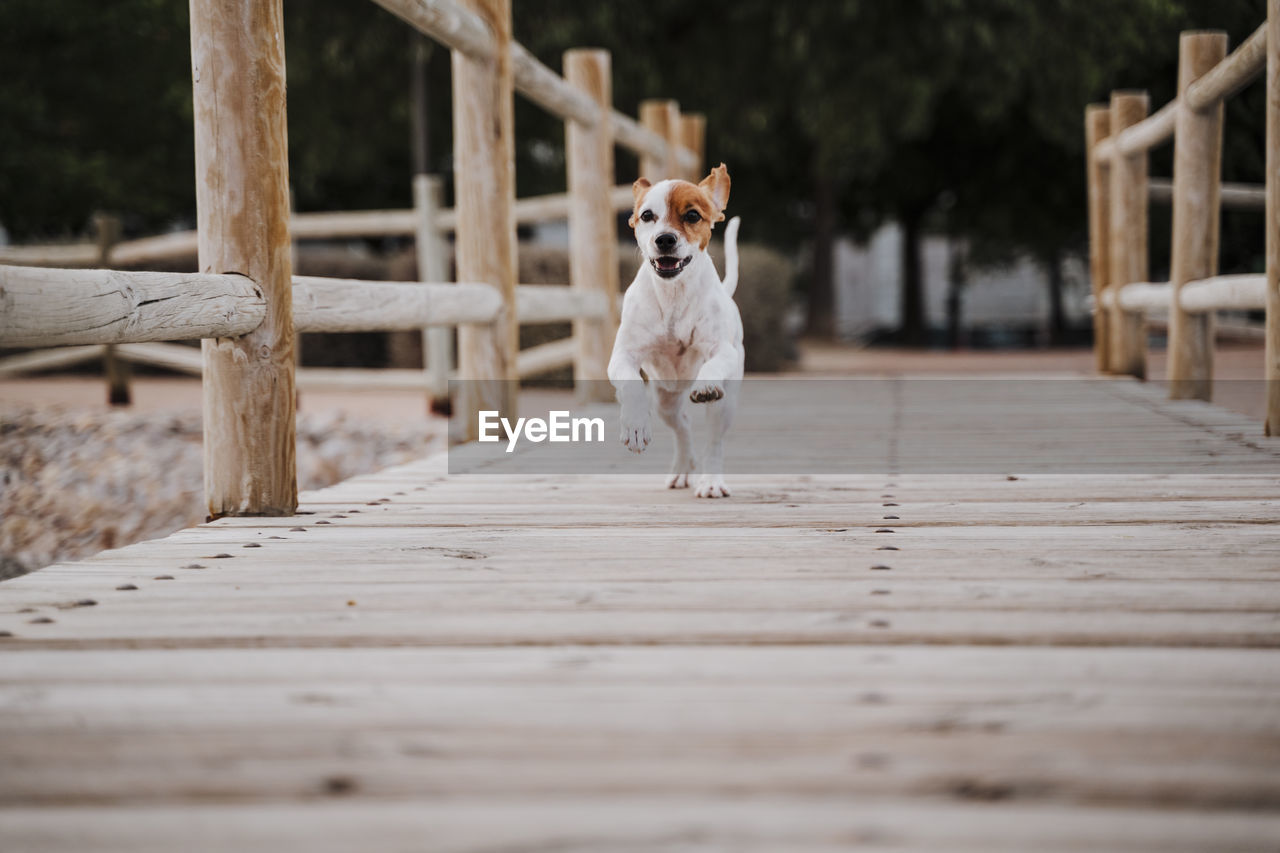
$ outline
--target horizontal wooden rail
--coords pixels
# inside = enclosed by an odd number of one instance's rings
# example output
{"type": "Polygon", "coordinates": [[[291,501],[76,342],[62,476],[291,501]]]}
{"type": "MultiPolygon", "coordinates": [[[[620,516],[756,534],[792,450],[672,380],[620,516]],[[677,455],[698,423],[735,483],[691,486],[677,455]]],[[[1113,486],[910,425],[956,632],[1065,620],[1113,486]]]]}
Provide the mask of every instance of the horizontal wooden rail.
{"type": "Polygon", "coordinates": [[[0,378],[22,375],[42,371],[68,367],[78,364],[103,358],[106,351],[106,345],[85,345],[20,353],[0,359],[0,378]]]}
{"type": "MultiPolygon", "coordinates": [[[[1220,189],[1220,207],[1225,209],[1265,211],[1265,184],[1222,183],[1220,189]]],[[[1148,196],[1152,202],[1169,203],[1173,201],[1173,181],[1162,178],[1151,178],[1149,181],[1148,196]]]]}
{"type": "Polygon", "coordinates": [[[487,284],[457,283],[380,282],[303,276],[294,276],[293,307],[296,330],[300,332],[343,332],[409,330],[435,325],[455,325],[463,323],[488,323],[496,317],[501,307],[501,298],[497,291],[487,284]]]}
{"type": "Polygon", "coordinates": [[[1235,94],[1263,73],[1266,63],[1266,24],[1264,23],[1241,45],[1213,68],[1188,86],[1185,97],[1187,107],[1196,111],[1203,110],[1235,94]]]}
{"type": "MultiPolygon", "coordinates": [[[[510,50],[515,90],[558,117],[593,126],[606,117],[610,120],[616,143],[640,155],[662,160],[667,157],[668,142],[661,136],[645,129],[629,117],[615,110],[604,113],[595,102],[541,62],[520,44],[513,42],[510,50]]],[[[492,58],[495,48],[495,39],[480,16],[450,0],[374,0],[380,5],[425,35],[450,48],[476,58],[492,58]]],[[[682,169],[692,170],[698,165],[698,154],[680,146],[675,156],[682,169]]]]}
{"type": "Polygon", "coordinates": [[[605,294],[564,285],[518,285],[516,297],[516,314],[521,325],[558,322],[585,319],[602,319],[607,317],[610,311],[609,300],[605,294]]]}
{"type": "MultiPolygon", "coordinates": [[[[1214,68],[1189,86],[1184,97],[1186,107],[1193,110],[1202,110],[1234,94],[1261,75],[1265,69],[1266,51],[1266,25],[1264,24],[1233,52],[1214,68]]],[[[1098,144],[1095,156],[1108,161],[1118,152],[1122,156],[1128,156],[1151,149],[1171,139],[1175,133],[1176,115],[1184,99],[1175,99],[1143,121],[1132,126],[1121,133],[1098,144]]]]}
{"type": "Polygon", "coordinates": [[[524,47],[514,41],[511,46],[511,59],[516,91],[520,92],[547,111],[564,119],[571,119],[587,126],[594,126],[602,120],[602,110],[589,96],[542,63],[524,47]]]}
{"type": "Polygon", "coordinates": [[[495,51],[495,40],[492,33],[481,18],[451,0],[374,0],[377,4],[398,17],[420,32],[452,50],[457,50],[476,58],[492,58],[495,51]]]}
{"type": "MultiPolygon", "coordinates": [[[[1219,276],[1186,283],[1180,291],[1179,304],[1183,311],[1196,314],[1227,310],[1264,310],[1265,304],[1266,276],[1257,274],[1219,276]]],[[[1126,285],[1119,290],[1120,307],[1127,311],[1164,313],[1170,307],[1171,291],[1169,283],[1140,282],[1126,285]]],[[[1111,291],[1105,291],[1101,299],[1102,307],[1114,308],[1116,298],[1111,291]]]]}
{"type": "Polygon", "coordinates": [[[1173,137],[1176,125],[1177,103],[1173,101],[1142,121],[1131,126],[1122,132],[1099,143],[1096,149],[1096,156],[1103,161],[1111,159],[1117,150],[1124,156],[1128,156],[1152,149],[1173,137]]]}
{"type": "Polygon", "coordinates": [[[8,266],[0,268],[0,345],[8,347],[33,347],[98,344],[241,336],[258,327],[266,316],[266,304],[260,289],[247,277],[234,275],[54,269],[8,266]]]}
{"type": "MultiPolygon", "coordinates": [[[[253,330],[265,317],[265,306],[258,288],[244,276],[183,273],[75,270],[9,266],[0,268],[0,345],[13,348],[136,343],[240,336],[253,330]]],[[[388,282],[293,276],[294,325],[299,332],[343,332],[409,330],[430,326],[489,323],[498,315],[502,304],[498,292],[488,284],[388,282]]],[[[516,313],[522,323],[545,323],[606,317],[610,309],[605,295],[558,285],[519,285],[516,290],[516,313]]]]}
{"type": "Polygon", "coordinates": [[[73,244],[49,244],[0,247],[0,264],[27,266],[53,266],[69,268],[94,266],[100,262],[101,248],[95,243],[75,243],[73,244]]]}
{"type": "Polygon", "coordinates": [[[516,358],[517,373],[522,378],[541,374],[573,364],[576,353],[576,341],[571,337],[567,337],[518,351],[516,358]]]}
{"type": "MultiPolygon", "coordinates": [[[[298,213],[291,218],[290,233],[295,240],[315,240],[394,236],[413,236],[416,232],[416,212],[411,209],[374,210],[298,213]]],[[[184,231],[124,241],[115,245],[111,252],[111,263],[125,266],[134,266],[189,257],[197,252],[197,235],[195,231],[184,231]]],[[[0,265],[73,268],[94,266],[100,263],[101,251],[95,243],[20,246],[0,248],[0,265]]],[[[543,224],[567,219],[571,200],[566,192],[518,198],[514,206],[516,222],[521,225],[543,224]]],[[[634,202],[630,185],[621,185],[609,189],[609,199],[615,211],[629,210],[634,202]]],[[[443,232],[452,232],[456,227],[456,214],[451,207],[438,211],[434,224],[443,232]]]]}
{"type": "Polygon", "coordinates": [[[1183,310],[1194,313],[1203,313],[1221,310],[1261,310],[1266,308],[1266,275],[1224,275],[1187,283],[1181,290],[1179,302],[1183,310]]]}

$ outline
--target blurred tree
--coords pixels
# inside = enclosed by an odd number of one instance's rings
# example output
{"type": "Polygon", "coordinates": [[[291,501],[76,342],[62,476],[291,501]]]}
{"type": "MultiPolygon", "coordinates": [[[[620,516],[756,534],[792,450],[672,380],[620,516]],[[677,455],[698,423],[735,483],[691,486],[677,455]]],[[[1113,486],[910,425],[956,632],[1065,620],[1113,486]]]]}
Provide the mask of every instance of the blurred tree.
{"type": "MultiPolygon", "coordinates": [[[[844,0],[783,4],[761,0],[624,0],[585,4],[575,0],[515,0],[516,37],[553,69],[568,46],[601,46],[613,51],[615,104],[633,116],[642,97],[667,96],[708,115],[708,158],[727,161],[734,177],[731,212],[744,214],[746,236],[799,254],[808,246],[810,325],[818,334],[832,331],[832,249],[839,233],[865,234],[885,220],[901,221],[905,232],[904,324],[909,339],[924,332],[918,241],[930,229],[966,238],[976,263],[1027,251],[1049,263],[1084,244],[1082,107],[1120,87],[1148,86],[1156,107],[1174,94],[1178,29],[1226,27],[1235,45],[1266,17],[1263,0],[1037,0],[844,0]]],[[[120,0],[106,5],[59,0],[10,0],[0,5],[0,220],[19,240],[81,232],[95,208],[126,212],[130,231],[151,230],[194,214],[186,0],[120,0]]],[[[292,0],[285,4],[292,181],[300,210],[403,206],[410,201],[412,68],[415,43],[408,27],[372,3],[347,0],[292,0]]],[[[563,123],[517,97],[517,177],[521,195],[564,188],[563,123]]],[[[1257,181],[1262,173],[1260,90],[1257,86],[1229,106],[1225,176],[1257,181]]],[[[452,166],[448,54],[435,49],[426,64],[431,169],[447,174],[452,166]]],[[[1256,218],[1243,214],[1224,221],[1224,268],[1255,263],[1261,249],[1256,218]]],[[[1153,257],[1168,257],[1158,218],[1153,219],[1153,257]]],[[[619,152],[619,180],[635,178],[635,160],[619,152]]],[[[1169,174],[1167,150],[1153,157],[1153,174],[1169,174]]]]}
{"type": "Polygon", "coordinates": [[[0,5],[0,150],[0,223],[16,238],[63,236],[84,230],[94,209],[115,209],[152,227],[192,209],[194,202],[194,167],[187,4],[170,0],[128,0],[90,5],[69,0],[8,0],[0,5]]]}

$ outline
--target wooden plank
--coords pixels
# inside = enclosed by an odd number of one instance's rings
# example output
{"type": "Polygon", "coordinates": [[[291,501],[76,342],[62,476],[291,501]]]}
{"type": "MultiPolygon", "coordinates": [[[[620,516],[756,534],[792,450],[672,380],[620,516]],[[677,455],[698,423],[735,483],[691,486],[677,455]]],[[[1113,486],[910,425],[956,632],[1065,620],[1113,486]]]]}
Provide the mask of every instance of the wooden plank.
{"type": "Polygon", "coordinates": [[[697,853],[721,850],[774,851],[781,845],[798,853],[846,852],[852,842],[873,853],[890,850],[917,853],[944,849],[961,853],[1038,850],[1149,851],[1257,850],[1269,847],[1280,827],[1280,818],[1264,812],[1179,813],[1168,809],[1079,808],[1050,804],[1018,805],[875,797],[727,796],[692,799],[639,792],[631,795],[572,797],[467,797],[405,800],[347,799],[332,795],[309,802],[245,804],[224,802],[198,806],[74,807],[4,810],[5,830],[17,850],[83,851],[87,837],[104,853],[169,853],[175,837],[192,851],[305,849],[322,853],[361,849],[374,837],[387,845],[413,849],[426,837],[440,853],[528,848],[564,849],[566,843],[637,853],[682,849],[697,853]]]}
{"type": "Polygon", "coordinates": [[[1210,69],[1186,88],[1181,97],[1189,111],[1201,111],[1209,109],[1237,92],[1253,80],[1262,75],[1267,63],[1267,26],[1265,21],[1232,53],[1219,61],[1210,69]]]}
{"type": "Polygon", "coordinates": [[[5,378],[66,367],[101,358],[105,349],[103,345],[89,345],[85,346],[27,352],[0,358],[0,377],[5,378]]]}
{"type": "MultiPolygon", "coordinates": [[[[573,360],[575,387],[578,400],[599,401],[607,388],[611,397],[612,389],[604,381],[619,317],[619,279],[617,253],[617,225],[609,192],[614,184],[613,138],[607,126],[588,128],[570,121],[566,125],[567,176],[572,203],[569,215],[570,241],[570,284],[582,295],[596,297],[602,304],[602,314],[594,318],[575,318],[573,330],[574,351],[573,360]]],[[[565,52],[563,63],[569,81],[584,91],[603,111],[612,109],[611,61],[609,51],[576,49],[565,52]]]]}
{"type": "Polygon", "coordinates": [[[1280,0],[1268,0],[1267,8],[1266,111],[1266,194],[1265,249],[1267,284],[1266,289],[1265,393],[1266,404],[1263,431],[1266,436],[1280,435],[1280,181],[1275,177],[1280,171],[1280,0]]]}
{"type": "Polygon", "coordinates": [[[1110,336],[1107,327],[1109,311],[1096,308],[1103,304],[1103,294],[1110,295],[1107,278],[1109,274],[1110,228],[1109,224],[1110,204],[1109,198],[1110,182],[1107,161],[1097,154],[1097,144],[1110,136],[1110,109],[1108,104],[1091,104],[1085,110],[1086,138],[1086,159],[1090,278],[1095,307],[1093,314],[1093,346],[1095,357],[1095,368],[1098,373],[1106,373],[1110,368],[1108,349],[1110,336]]]}
{"type": "Polygon", "coordinates": [[[4,294],[5,311],[0,317],[0,346],[18,348],[194,339],[248,334],[261,325],[268,311],[261,289],[243,275],[52,269],[0,265],[0,289],[4,294]]]}
{"type": "Polygon", "coordinates": [[[292,314],[292,285],[283,20],[280,0],[248,0],[231,6],[214,0],[191,0],[191,17],[199,267],[202,273],[234,273],[248,277],[259,290],[266,306],[265,318],[243,337],[204,338],[204,451],[205,495],[208,516],[290,514],[297,506],[295,419],[295,339],[292,314]]]}
{"type": "MultiPolygon", "coordinates": [[[[871,384],[836,429],[866,436],[865,459],[888,458],[887,425],[896,419],[898,451],[927,453],[940,428],[1009,448],[1052,441],[1070,458],[1101,444],[1114,459],[1182,461],[1153,473],[743,475],[731,502],[694,501],[646,476],[451,476],[443,454],[308,494],[297,517],[228,519],[0,584],[0,699],[0,837],[6,849],[172,849],[175,837],[232,849],[340,849],[401,836],[443,850],[486,850],[521,845],[619,850],[838,850],[855,840],[881,850],[1265,849],[1280,827],[1280,668],[1280,559],[1274,451],[1251,436],[1256,425],[1200,402],[1174,404],[1129,380],[1051,385],[890,383],[871,384]]],[[[743,431],[786,429],[787,413],[770,409],[743,418],[743,431]]]]}
{"type": "MultiPolygon", "coordinates": [[[[1198,111],[1189,105],[1178,113],[1175,143],[1172,253],[1170,277],[1168,368],[1170,399],[1211,399],[1212,390],[1214,335],[1212,314],[1190,314],[1181,303],[1181,295],[1187,283],[1215,276],[1218,268],[1222,142],[1224,109],[1221,100],[1214,100],[1198,111]]],[[[1224,32],[1187,32],[1180,37],[1178,96],[1189,101],[1189,88],[1212,72],[1226,54],[1227,38],[1224,32]]]]}
{"type": "Polygon", "coordinates": [[[570,337],[545,343],[521,350],[517,353],[516,360],[517,374],[522,378],[534,376],[564,367],[572,365],[578,350],[578,342],[570,337]]]}
{"type": "Polygon", "coordinates": [[[477,324],[490,322],[502,311],[502,295],[488,284],[457,283],[380,282],[299,276],[294,279],[293,304],[296,330],[302,332],[343,332],[404,329],[409,330],[431,325],[477,324]]]}
{"type": "MultiPolygon", "coordinates": [[[[1147,195],[1148,155],[1143,151],[1112,159],[1110,169],[1110,236],[1108,285],[1114,295],[1127,284],[1148,281],[1147,243],[1148,239],[1147,195]]],[[[1111,359],[1110,372],[1145,378],[1146,341],[1142,315],[1114,307],[1107,323],[1111,336],[1108,351],[1111,359]]],[[[1112,135],[1117,137],[1147,116],[1148,98],[1145,92],[1121,92],[1112,93],[1110,126],[1112,135]]]]}
{"type": "Polygon", "coordinates": [[[499,289],[503,307],[494,321],[486,325],[463,325],[458,328],[459,374],[463,381],[456,387],[455,405],[464,423],[463,440],[478,438],[477,412],[490,409],[509,416],[515,412],[514,390],[517,379],[518,323],[515,300],[516,274],[516,234],[514,216],[514,116],[512,67],[508,48],[512,41],[510,0],[464,0],[462,7],[485,23],[494,40],[495,54],[489,58],[465,55],[461,50],[452,51],[454,120],[455,193],[458,224],[455,243],[457,279],[485,282],[499,289]]]}

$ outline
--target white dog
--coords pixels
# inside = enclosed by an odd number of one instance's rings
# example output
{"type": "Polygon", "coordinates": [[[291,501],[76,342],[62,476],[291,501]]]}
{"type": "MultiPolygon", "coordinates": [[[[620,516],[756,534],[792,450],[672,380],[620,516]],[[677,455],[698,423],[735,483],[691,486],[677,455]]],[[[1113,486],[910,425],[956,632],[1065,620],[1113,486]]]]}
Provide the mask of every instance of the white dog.
{"type": "Polygon", "coordinates": [[[693,450],[688,403],[706,406],[710,434],[696,491],[698,497],[716,498],[730,495],[723,478],[724,440],[735,412],[737,389],[744,371],[743,326],[733,295],[738,278],[737,217],[730,221],[725,234],[726,274],[722,282],[707,251],[715,222],[723,221],[731,183],[723,163],[697,185],[683,180],[665,180],[653,185],[643,177],[634,184],[635,206],[631,221],[644,262],[624,296],[620,324],[607,373],[621,404],[621,442],[635,453],[643,452],[651,440],[649,387],[660,415],[675,433],[675,450],[668,487],[685,488],[697,466],[693,450]]]}

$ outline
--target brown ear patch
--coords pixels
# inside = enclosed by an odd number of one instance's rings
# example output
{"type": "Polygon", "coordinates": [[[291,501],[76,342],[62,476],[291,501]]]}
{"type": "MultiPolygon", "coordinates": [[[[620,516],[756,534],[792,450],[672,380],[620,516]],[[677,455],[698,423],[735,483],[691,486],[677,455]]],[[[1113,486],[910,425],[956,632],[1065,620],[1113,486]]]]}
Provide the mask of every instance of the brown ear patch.
{"type": "Polygon", "coordinates": [[[697,185],[706,192],[715,210],[715,222],[724,221],[723,211],[727,206],[731,185],[730,176],[723,162],[712,170],[710,174],[697,185]]]}
{"type": "Polygon", "coordinates": [[[701,187],[685,181],[678,181],[672,185],[667,198],[667,221],[670,228],[683,236],[685,240],[696,245],[705,250],[711,240],[712,224],[717,213],[710,195],[701,187]],[[690,212],[697,212],[696,221],[689,222],[690,212]]]}
{"type": "Polygon", "coordinates": [[[640,204],[646,193],[652,185],[648,178],[641,177],[633,183],[633,188],[634,205],[632,214],[628,221],[629,226],[634,229],[636,224],[640,204]]]}

